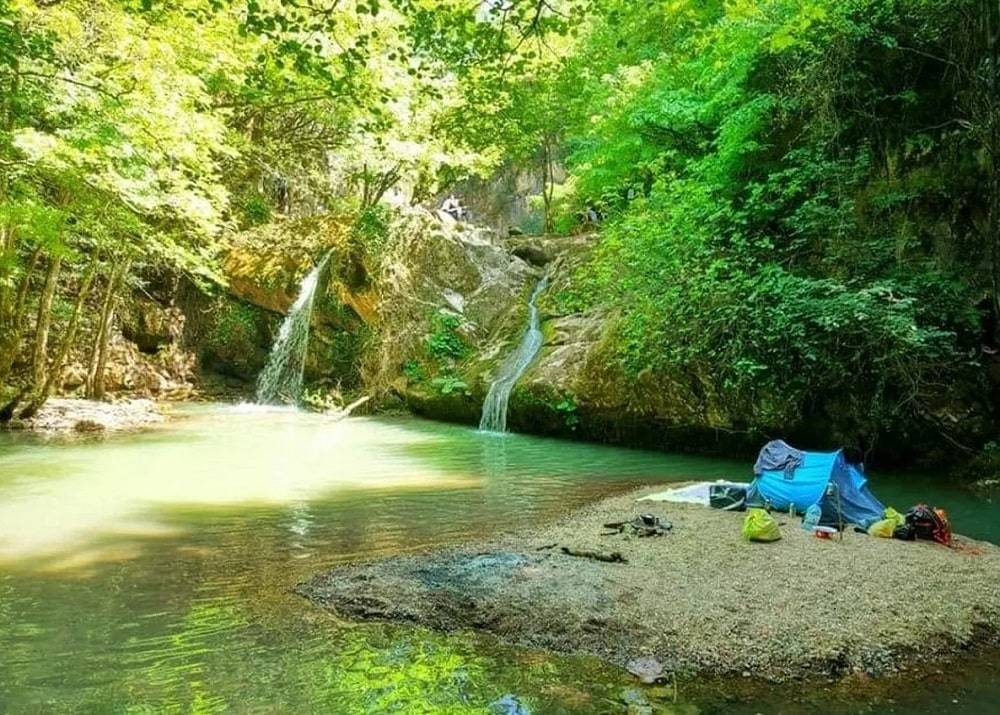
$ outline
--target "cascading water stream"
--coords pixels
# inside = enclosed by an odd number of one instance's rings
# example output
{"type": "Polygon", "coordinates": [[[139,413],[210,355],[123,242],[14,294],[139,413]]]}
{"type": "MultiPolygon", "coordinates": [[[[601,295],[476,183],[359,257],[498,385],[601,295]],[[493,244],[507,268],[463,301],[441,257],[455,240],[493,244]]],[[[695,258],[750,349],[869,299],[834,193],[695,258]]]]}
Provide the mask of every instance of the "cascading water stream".
{"type": "Polygon", "coordinates": [[[539,296],[549,284],[547,275],[537,284],[529,300],[529,316],[528,327],[518,347],[501,366],[496,377],[491,385],[484,403],[479,429],[483,431],[502,433],[507,431],[507,413],[509,399],[514,386],[534,359],[543,343],[543,338],[540,326],[539,313],[536,303],[539,296]]]}
{"type": "Polygon", "coordinates": [[[330,257],[328,253],[302,281],[299,294],[283,322],[273,346],[267,364],[258,377],[256,399],[259,404],[295,404],[301,395],[305,360],[308,346],[310,324],[314,300],[320,277],[330,257]]]}

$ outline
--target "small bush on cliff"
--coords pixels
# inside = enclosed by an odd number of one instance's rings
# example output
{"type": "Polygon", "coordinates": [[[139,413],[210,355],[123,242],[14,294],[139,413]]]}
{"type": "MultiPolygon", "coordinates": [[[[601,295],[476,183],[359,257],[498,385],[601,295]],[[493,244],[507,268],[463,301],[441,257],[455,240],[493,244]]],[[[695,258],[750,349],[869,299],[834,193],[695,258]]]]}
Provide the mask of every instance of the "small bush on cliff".
{"type": "Polygon", "coordinates": [[[465,340],[459,331],[463,324],[462,317],[444,311],[438,311],[432,319],[432,331],[426,341],[426,346],[430,354],[439,361],[461,359],[468,353],[469,347],[465,340]]]}
{"type": "Polygon", "coordinates": [[[243,201],[242,210],[242,223],[247,227],[261,226],[269,222],[272,218],[272,208],[266,199],[258,195],[251,195],[243,201]]]}
{"type": "Polygon", "coordinates": [[[423,382],[426,378],[426,374],[423,365],[418,361],[414,359],[408,359],[403,366],[403,372],[409,382],[417,384],[423,382]]]}
{"type": "Polygon", "coordinates": [[[440,394],[445,396],[453,394],[458,394],[467,395],[471,394],[469,390],[469,385],[460,377],[451,371],[447,371],[432,380],[431,384],[440,394]]]}
{"type": "Polygon", "coordinates": [[[572,430],[576,429],[580,422],[580,418],[578,412],[578,405],[575,398],[572,394],[567,393],[555,406],[555,410],[562,415],[564,424],[572,430]]]}
{"type": "Polygon", "coordinates": [[[214,328],[208,338],[209,342],[217,347],[248,344],[253,342],[256,337],[256,317],[253,308],[240,302],[225,302],[217,313],[214,328]]]}
{"type": "Polygon", "coordinates": [[[383,205],[376,205],[365,208],[359,212],[350,229],[349,238],[351,249],[359,254],[369,273],[375,273],[381,264],[384,252],[389,240],[392,213],[390,209],[383,205]]]}

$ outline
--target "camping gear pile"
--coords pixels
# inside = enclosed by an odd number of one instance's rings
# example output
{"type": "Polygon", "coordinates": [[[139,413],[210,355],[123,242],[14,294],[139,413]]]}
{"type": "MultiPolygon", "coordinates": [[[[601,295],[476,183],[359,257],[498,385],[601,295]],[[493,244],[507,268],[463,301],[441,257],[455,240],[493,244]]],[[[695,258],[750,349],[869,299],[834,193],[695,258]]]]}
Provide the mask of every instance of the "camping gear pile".
{"type": "MultiPolygon", "coordinates": [[[[742,495],[739,497],[745,500],[746,491],[748,484],[744,482],[736,482],[721,480],[717,480],[713,482],[707,481],[698,482],[643,496],[639,501],[667,502],[692,504],[706,506],[712,505],[712,496],[718,497],[727,487],[736,490],[733,494],[742,495]]],[[[745,505],[736,509],[741,511],[745,509],[745,505]]]]}
{"type": "Polygon", "coordinates": [[[923,539],[951,545],[951,527],[946,511],[919,503],[904,514],[882,504],[871,491],[862,466],[848,461],[842,449],[832,452],[808,452],[796,449],[779,439],[764,445],[754,466],[755,478],[742,495],[737,487],[711,485],[709,501],[712,507],[735,510],[749,508],[743,527],[744,538],[751,541],[775,541],[781,538],[779,526],[769,512],[776,511],[804,515],[803,527],[823,538],[846,529],[848,525],[856,525],[857,530],[879,537],[906,540],[923,539]]]}
{"type": "Polygon", "coordinates": [[[924,504],[918,504],[907,512],[905,516],[905,523],[894,531],[892,537],[907,540],[921,539],[932,540],[947,546],[951,546],[952,534],[950,521],[945,510],[937,507],[931,508],[924,504]]]}

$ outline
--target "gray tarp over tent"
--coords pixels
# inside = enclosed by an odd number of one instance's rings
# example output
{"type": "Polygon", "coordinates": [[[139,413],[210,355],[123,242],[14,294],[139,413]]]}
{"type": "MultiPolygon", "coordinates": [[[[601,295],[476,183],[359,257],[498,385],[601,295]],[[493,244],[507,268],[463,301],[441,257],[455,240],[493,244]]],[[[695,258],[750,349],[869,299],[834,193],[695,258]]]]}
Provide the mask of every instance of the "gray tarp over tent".
{"type": "Polygon", "coordinates": [[[792,447],[782,440],[774,440],[769,442],[761,449],[754,467],[754,476],[760,476],[763,472],[781,470],[785,472],[787,478],[791,478],[795,468],[801,465],[803,460],[803,452],[792,447]]]}

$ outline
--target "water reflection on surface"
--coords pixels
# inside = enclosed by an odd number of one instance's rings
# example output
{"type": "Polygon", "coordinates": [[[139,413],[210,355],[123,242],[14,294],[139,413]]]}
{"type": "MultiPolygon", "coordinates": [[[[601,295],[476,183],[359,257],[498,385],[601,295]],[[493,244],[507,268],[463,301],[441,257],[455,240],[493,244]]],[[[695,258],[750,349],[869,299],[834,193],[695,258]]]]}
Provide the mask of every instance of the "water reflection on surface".
{"type": "MultiPolygon", "coordinates": [[[[436,634],[412,627],[344,624],[289,593],[296,583],[340,561],[441,545],[531,525],[606,494],[642,483],[743,476],[743,463],[666,455],[516,436],[495,438],[470,429],[406,419],[354,419],[338,422],[290,411],[205,407],[185,409],[181,419],[151,433],[96,442],[48,443],[4,435],[0,447],[0,712],[180,712],[481,713],[488,703],[506,693],[517,693],[539,713],[611,712],[627,676],[591,658],[561,658],[502,646],[486,636],[436,634]]],[[[753,696],[723,697],[724,689],[688,684],[681,688],[710,712],[759,707],[753,696]]],[[[781,689],[768,696],[768,712],[797,712],[793,697],[781,689]]],[[[973,703],[1000,690],[980,675],[961,703],[973,703]]],[[[946,696],[965,684],[944,688],[934,707],[954,706],[946,696]]]]}

